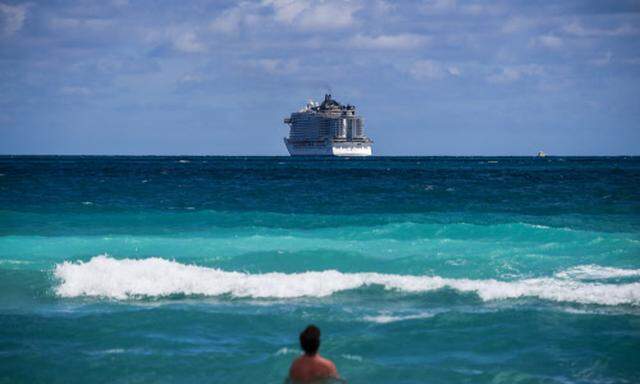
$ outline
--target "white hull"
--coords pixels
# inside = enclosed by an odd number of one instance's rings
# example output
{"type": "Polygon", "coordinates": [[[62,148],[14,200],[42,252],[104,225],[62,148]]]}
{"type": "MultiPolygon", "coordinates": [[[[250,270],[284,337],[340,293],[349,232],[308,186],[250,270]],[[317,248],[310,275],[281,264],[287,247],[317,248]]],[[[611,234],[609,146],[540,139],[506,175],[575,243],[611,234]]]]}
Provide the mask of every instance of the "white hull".
{"type": "Polygon", "coordinates": [[[303,145],[291,143],[285,138],[285,142],[287,149],[291,156],[372,156],[372,147],[371,143],[361,142],[353,142],[311,145],[307,144],[303,145]]]}

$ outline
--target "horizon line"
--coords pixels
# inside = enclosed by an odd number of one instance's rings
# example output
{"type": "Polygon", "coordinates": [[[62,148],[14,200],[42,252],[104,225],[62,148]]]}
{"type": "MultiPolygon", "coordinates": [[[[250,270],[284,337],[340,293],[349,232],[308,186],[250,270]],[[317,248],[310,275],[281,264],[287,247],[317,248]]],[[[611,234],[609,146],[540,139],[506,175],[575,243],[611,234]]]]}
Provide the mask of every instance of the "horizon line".
{"type": "MultiPolygon", "coordinates": [[[[491,157],[514,158],[518,157],[525,158],[533,157],[538,158],[537,154],[529,155],[486,155],[480,154],[474,155],[452,154],[418,154],[396,155],[347,156],[291,156],[286,154],[282,155],[269,155],[249,154],[245,155],[239,154],[141,154],[65,154],[45,153],[23,154],[6,154],[0,153],[0,157],[262,157],[295,158],[344,158],[355,159],[378,158],[388,158],[392,157],[397,158],[424,157],[491,157]]],[[[591,154],[587,155],[577,154],[546,154],[544,158],[555,157],[631,157],[640,157],[640,154],[591,154]]]]}

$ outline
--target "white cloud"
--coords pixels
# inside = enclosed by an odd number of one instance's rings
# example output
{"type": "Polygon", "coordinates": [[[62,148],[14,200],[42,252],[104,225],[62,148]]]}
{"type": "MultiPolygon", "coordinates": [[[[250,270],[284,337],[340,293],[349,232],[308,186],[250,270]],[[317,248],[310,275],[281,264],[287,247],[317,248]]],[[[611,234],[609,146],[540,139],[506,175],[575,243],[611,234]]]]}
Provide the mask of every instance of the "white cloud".
{"type": "Polygon", "coordinates": [[[103,30],[113,25],[111,20],[93,18],[88,18],[84,19],[80,18],[54,18],[50,20],[50,26],[55,29],[76,29],[103,30]]]}
{"type": "Polygon", "coordinates": [[[348,4],[344,4],[338,7],[332,4],[320,4],[312,7],[308,13],[306,11],[302,16],[300,23],[300,27],[311,29],[334,28],[343,28],[351,26],[354,22],[353,13],[359,8],[348,4]]]}
{"type": "Polygon", "coordinates": [[[528,15],[526,16],[514,16],[507,19],[500,29],[502,33],[507,34],[526,32],[533,34],[537,32],[547,31],[546,35],[550,35],[549,31],[554,31],[559,28],[559,24],[566,22],[560,18],[550,17],[541,17],[538,15],[528,15]]]}
{"type": "Polygon", "coordinates": [[[387,15],[392,12],[394,12],[397,8],[397,4],[395,3],[390,3],[384,0],[376,0],[372,8],[375,14],[378,15],[387,15]]]}
{"type": "Polygon", "coordinates": [[[442,13],[454,10],[457,5],[457,0],[425,0],[422,5],[422,10],[427,13],[442,13]]]}
{"type": "Polygon", "coordinates": [[[488,2],[484,3],[468,4],[460,7],[460,12],[471,15],[490,15],[488,14],[495,15],[500,14],[505,12],[505,8],[499,4],[490,4],[488,2]]]}
{"type": "Polygon", "coordinates": [[[458,77],[461,75],[461,72],[458,67],[454,66],[452,66],[447,68],[448,73],[453,76],[458,77]]]}
{"type": "Polygon", "coordinates": [[[517,32],[528,29],[534,25],[534,23],[532,19],[520,17],[511,17],[502,27],[502,32],[508,34],[517,32]]]}
{"type": "Polygon", "coordinates": [[[244,28],[251,28],[270,22],[293,26],[301,30],[340,29],[352,26],[355,22],[354,13],[362,7],[359,2],[348,0],[344,1],[334,0],[263,0],[259,4],[247,2],[241,2],[223,12],[212,21],[209,26],[211,30],[226,33],[234,33],[244,28]]]}
{"type": "Polygon", "coordinates": [[[358,34],[349,40],[349,45],[356,48],[373,49],[410,49],[418,47],[428,43],[429,38],[426,36],[415,34],[382,35],[374,36],[376,37],[358,34]]]}
{"type": "Polygon", "coordinates": [[[19,31],[22,27],[24,23],[26,16],[27,9],[27,5],[8,5],[0,2],[0,36],[10,36],[19,31]]]}
{"type": "Polygon", "coordinates": [[[248,27],[252,27],[259,24],[262,19],[261,15],[259,13],[259,6],[255,6],[254,4],[242,2],[236,6],[228,9],[223,12],[210,23],[210,28],[215,31],[227,33],[234,33],[243,28],[248,27]]]}
{"type": "Polygon", "coordinates": [[[361,8],[359,4],[352,1],[322,0],[263,0],[263,4],[272,8],[274,13],[274,19],[278,22],[295,26],[301,29],[307,29],[311,30],[320,29],[336,29],[350,27],[355,23],[354,13],[361,8]]]}
{"type": "Polygon", "coordinates": [[[198,39],[194,32],[190,31],[185,32],[175,32],[171,33],[171,38],[174,48],[180,51],[188,53],[200,53],[206,51],[206,46],[201,42],[198,39]]]}
{"type": "Polygon", "coordinates": [[[305,0],[266,0],[262,3],[273,8],[275,14],[275,18],[277,21],[290,24],[294,22],[303,11],[310,7],[310,2],[305,0]]]}
{"type": "MultiPolygon", "coordinates": [[[[434,80],[443,78],[449,74],[453,75],[452,71],[447,70],[439,63],[435,61],[431,60],[421,60],[413,63],[413,64],[409,69],[409,74],[413,77],[418,80],[434,80]]],[[[456,71],[454,68],[454,72],[456,71]]]]}
{"type": "Polygon", "coordinates": [[[542,67],[538,65],[534,64],[529,65],[511,66],[503,67],[497,72],[488,76],[487,79],[490,83],[499,84],[504,84],[513,82],[521,79],[525,77],[538,76],[542,75],[544,72],[542,67]]]}
{"type": "Polygon", "coordinates": [[[185,74],[177,81],[181,84],[196,84],[201,83],[205,81],[205,79],[203,76],[196,74],[185,74]]]}
{"type": "Polygon", "coordinates": [[[532,43],[535,45],[541,46],[546,48],[555,49],[562,47],[563,43],[562,39],[556,36],[552,35],[542,35],[533,39],[532,43]]]}
{"type": "Polygon", "coordinates": [[[296,60],[290,60],[274,59],[266,58],[264,59],[248,60],[243,63],[247,66],[273,75],[284,75],[293,73],[298,71],[299,67],[299,62],[296,60]]]}
{"type": "Polygon", "coordinates": [[[568,34],[580,37],[611,37],[633,35],[640,33],[639,29],[628,24],[624,24],[616,28],[610,29],[589,28],[584,26],[578,22],[573,22],[564,27],[564,31],[568,34]]]}
{"type": "Polygon", "coordinates": [[[175,52],[180,52],[190,54],[196,54],[208,52],[210,47],[202,38],[207,32],[206,28],[200,29],[190,24],[186,24],[170,25],[162,29],[144,28],[140,29],[140,40],[146,44],[164,49],[169,49],[175,52]]]}
{"type": "Polygon", "coordinates": [[[240,9],[236,8],[232,8],[224,12],[219,16],[214,19],[210,24],[210,28],[213,30],[228,33],[232,33],[237,31],[240,27],[244,16],[240,9]]]}
{"type": "Polygon", "coordinates": [[[487,2],[467,4],[458,4],[457,0],[424,0],[420,8],[424,13],[433,14],[460,13],[470,15],[482,15],[504,13],[504,7],[498,4],[488,4],[487,2]]]}

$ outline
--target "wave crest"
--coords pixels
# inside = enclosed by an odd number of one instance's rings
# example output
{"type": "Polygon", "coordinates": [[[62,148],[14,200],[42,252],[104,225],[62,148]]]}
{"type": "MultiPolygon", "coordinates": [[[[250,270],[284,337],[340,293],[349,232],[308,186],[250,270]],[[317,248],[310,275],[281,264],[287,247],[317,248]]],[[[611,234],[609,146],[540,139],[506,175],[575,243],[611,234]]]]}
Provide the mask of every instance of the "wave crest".
{"type": "Polygon", "coordinates": [[[457,279],[444,278],[437,276],[423,276],[371,273],[344,273],[333,270],[285,274],[276,272],[259,274],[225,271],[218,269],[183,264],[159,258],[135,259],[115,259],[106,255],[99,255],[86,262],[66,262],[56,265],[54,274],[60,283],[55,289],[57,295],[64,297],[88,296],[121,299],[140,297],[160,297],[177,294],[214,296],[229,295],[236,297],[271,298],[324,297],[337,292],[375,285],[382,286],[386,289],[415,293],[433,291],[447,287],[462,292],[474,292],[484,301],[527,297],[535,297],[546,300],[606,305],[640,305],[640,283],[616,284],[606,284],[580,281],[560,274],[547,278],[535,278],[512,281],[457,279]]]}

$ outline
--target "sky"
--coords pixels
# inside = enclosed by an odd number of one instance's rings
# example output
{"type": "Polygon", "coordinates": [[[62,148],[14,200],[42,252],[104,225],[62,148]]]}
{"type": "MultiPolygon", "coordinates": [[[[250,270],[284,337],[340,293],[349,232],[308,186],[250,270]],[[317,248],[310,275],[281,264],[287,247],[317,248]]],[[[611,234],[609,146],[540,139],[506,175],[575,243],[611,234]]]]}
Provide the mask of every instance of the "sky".
{"type": "Polygon", "coordinates": [[[640,1],[543,1],[379,0],[135,1],[131,0],[23,1],[0,0],[0,154],[286,155],[282,139],[289,131],[282,119],[305,105],[309,99],[321,100],[327,92],[340,102],[354,104],[365,119],[365,131],[374,141],[374,155],[534,155],[540,149],[552,155],[640,155],[640,1]]]}

